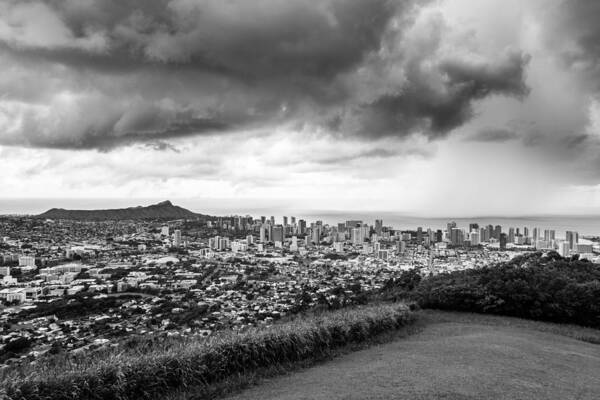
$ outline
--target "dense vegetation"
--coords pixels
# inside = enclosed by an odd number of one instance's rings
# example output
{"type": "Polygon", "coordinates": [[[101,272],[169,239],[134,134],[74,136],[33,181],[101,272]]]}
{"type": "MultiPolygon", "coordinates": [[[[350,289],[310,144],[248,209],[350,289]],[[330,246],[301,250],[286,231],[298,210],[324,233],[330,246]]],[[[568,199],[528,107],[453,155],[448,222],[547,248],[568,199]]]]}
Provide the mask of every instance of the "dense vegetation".
{"type": "Polygon", "coordinates": [[[0,399],[120,399],[157,398],[172,391],[189,387],[205,388],[229,377],[247,373],[255,373],[257,369],[323,358],[334,350],[350,344],[364,342],[381,334],[392,331],[412,322],[412,314],[405,305],[380,305],[354,308],[303,318],[268,328],[240,333],[224,333],[202,340],[170,340],[137,344],[128,350],[108,351],[93,358],[72,356],[46,360],[44,365],[24,366],[19,370],[4,371],[0,379],[0,399]]]}
{"type": "Polygon", "coordinates": [[[600,328],[600,267],[588,261],[561,257],[555,251],[545,255],[538,253],[517,257],[509,262],[483,268],[441,274],[431,277],[421,279],[415,271],[407,272],[403,276],[387,285],[387,294],[403,298],[410,298],[424,308],[428,308],[498,314],[530,319],[564,323],[571,323],[600,328]]]}

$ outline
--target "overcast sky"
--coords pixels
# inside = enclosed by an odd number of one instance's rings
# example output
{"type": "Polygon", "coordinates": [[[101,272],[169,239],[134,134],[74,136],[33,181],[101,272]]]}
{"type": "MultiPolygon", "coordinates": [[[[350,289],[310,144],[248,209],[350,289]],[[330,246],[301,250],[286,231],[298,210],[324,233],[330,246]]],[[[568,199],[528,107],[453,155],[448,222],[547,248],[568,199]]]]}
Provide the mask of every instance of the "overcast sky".
{"type": "Polygon", "coordinates": [[[247,202],[255,208],[263,201],[285,203],[286,207],[351,210],[385,210],[430,215],[512,215],[539,213],[599,213],[600,203],[600,0],[451,0],[429,1],[371,0],[1,0],[0,5],[0,198],[144,198],[199,199],[198,212],[203,202],[247,202]]]}

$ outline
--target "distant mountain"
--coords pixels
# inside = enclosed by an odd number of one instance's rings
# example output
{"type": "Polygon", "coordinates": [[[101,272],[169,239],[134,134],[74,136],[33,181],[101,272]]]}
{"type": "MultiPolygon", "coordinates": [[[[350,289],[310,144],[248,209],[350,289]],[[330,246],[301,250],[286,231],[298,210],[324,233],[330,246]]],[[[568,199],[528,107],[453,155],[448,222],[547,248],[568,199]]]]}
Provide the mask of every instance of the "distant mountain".
{"type": "Polygon", "coordinates": [[[38,218],[53,219],[86,220],[125,220],[148,219],[188,219],[200,217],[200,215],[181,207],[173,205],[169,200],[148,206],[141,206],[118,209],[94,210],[70,210],[58,208],[53,208],[39,215],[38,218]]]}

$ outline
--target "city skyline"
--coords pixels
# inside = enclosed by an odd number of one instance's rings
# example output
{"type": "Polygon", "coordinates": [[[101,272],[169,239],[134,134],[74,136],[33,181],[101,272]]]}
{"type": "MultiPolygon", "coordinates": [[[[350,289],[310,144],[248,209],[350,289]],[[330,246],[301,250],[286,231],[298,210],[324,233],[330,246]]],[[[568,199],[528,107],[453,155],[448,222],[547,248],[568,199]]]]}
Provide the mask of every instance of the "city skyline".
{"type": "Polygon", "coordinates": [[[388,211],[434,216],[600,214],[600,109],[598,80],[600,67],[598,16],[600,7],[595,1],[555,0],[546,1],[446,0],[427,2],[380,0],[372,2],[328,0],[323,2],[270,0],[221,2],[213,0],[129,1],[9,1],[0,4],[0,145],[2,200],[71,198],[84,202],[94,198],[109,204],[121,199],[164,198],[199,199],[208,204],[255,202],[254,207],[267,207],[275,201],[299,209],[303,203],[314,209],[353,211],[388,211]]]}

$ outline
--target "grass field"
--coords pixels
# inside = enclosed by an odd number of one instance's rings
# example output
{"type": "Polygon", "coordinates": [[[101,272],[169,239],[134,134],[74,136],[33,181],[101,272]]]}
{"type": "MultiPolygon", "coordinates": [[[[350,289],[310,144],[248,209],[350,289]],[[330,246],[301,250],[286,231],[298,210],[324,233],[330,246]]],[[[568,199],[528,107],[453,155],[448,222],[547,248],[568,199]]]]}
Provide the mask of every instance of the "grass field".
{"type": "MultiPolygon", "coordinates": [[[[421,331],[411,336],[344,355],[331,361],[287,375],[263,380],[260,384],[233,396],[228,400],[307,399],[441,399],[450,400],[479,399],[600,399],[600,338],[600,331],[586,328],[529,321],[512,318],[438,311],[421,311],[418,325],[421,331]]],[[[193,393],[179,398],[194,399],[193,393]]]]}

